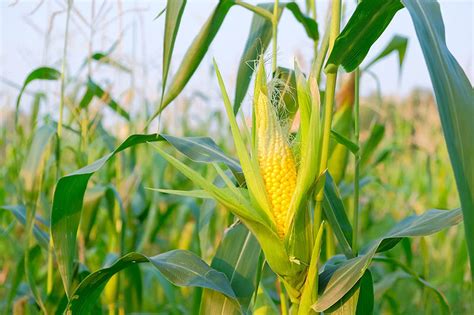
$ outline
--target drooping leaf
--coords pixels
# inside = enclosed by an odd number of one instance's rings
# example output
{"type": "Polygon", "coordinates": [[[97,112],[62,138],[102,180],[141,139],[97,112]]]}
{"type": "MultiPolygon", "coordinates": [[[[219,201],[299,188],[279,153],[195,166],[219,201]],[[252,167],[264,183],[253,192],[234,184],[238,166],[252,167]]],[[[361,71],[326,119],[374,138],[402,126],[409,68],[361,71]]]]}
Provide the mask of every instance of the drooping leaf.
{"type": "Polygon", "coordinates": [[[26,88],[32,81],[39,80],[58,80],[62,74],[58,70],[48,67],[39,67],[31,72],[27,77],[24,82],[17,98],[16,104],[15,121],[16,126],[18,122],[20,102],[23,94],[26,88]]]}
{"type": "Polygon", "coordinates": [[[109,267],[101,269],[91,274],[83,280],[75,290],[68,305],[68,310],[74,314],[90,314],[91,310],[110,278],[120,271],[126,268],[139,263],[149,262],[154,267],[169,281],[174,284],[180,286],[202,287],[218,291],[232,299],[235,299],[235,295],[225,275],[210,267],[196,255],[188,251],[180,250],[173,250],[154,256],[150,257],[137,253],[130,253],[122,257],[116,261],[109,267]]]}
{"type": "Polygon", "coordinates": [[[443,293],[430,283],[421,277],[413,270],[399,261],[392,258],[384,257],[379,257],[377,256],[373,258],[373,262],[383,262],[392,265],[392,267],[401,269],[394,272],[390,274],[384,276],[376,285],[375,291],[378,298],[399,280],[407,279],[416,282],[420,287],[428,289],[431,292],[436,296],[442,314],[452,314],[450,307],[446,298],[443,293]]]}
{"type": "Polygon", "coordinates": [[[195,162],[207,163],[214,162],[220,162],[225,164],[236,175],[237,179],[243,180],[242,170],[238,161],[227,156],[210,137],[176,137],[168,135],[162,135],[162,137],[179,151],[195,162]]]}
{"type": "Polygon", "coordinates": [[[474,186],[474,147],[473,143],[474,125],[472,121],[474,114],[474,91],[470,82],[463,70],[450,52],[446,44],[444,26],[439,6],[436,1],[423,1],[403,0],[404,4],[410,13],[425,59],[433,86],[442,126],[449,154],[455,177],[464,217],[464,227],[468,249],[471,269],[471,278],[474,283],[474,237],[474,186]]]}
{"type": "Polygon", "coordinates": [[[216,291],[204,290],[202,299],[201,310],[201,314],[240,314],[241,311],[247,313],[250,303],[256,287],[255,281],[256,277],[258,261],[260,252],[260,247],[256,239],[251,233],[243,224],[239,223],[231,227],[226,231],[223,239],[211,263],[211,267],[218,271],[222,272],[226,275],[239,302],[240,308],[226,297],[216,291]]]}
{"type": "Polygon", "coordinates": [[[408,38],[400,35],[394,35],[391,40],[383,50],[364,67],[364,69],[369,69],[372,65],[376,63],[393,52],[395,52],[398,54],[399,68],[401,68],[403,64],[404,59],[406,50],[408,45],[408,38]]]}
{"type": "Polygon", "coordinates": [[[332,129],[331,130],[331,137],[335,140],[340,144],[345,146],[348,149],[354,154],[358,152],[359,148],[359,146],[355,143],[349,139],[342,135],[336,131],[332,129]]]}
{"type": "Polygon", "coordinates": [[[88,107],[94,96],[100,99],[104,103],[108,105],[111,109],[121,116],[127,120],[130,120],[130,117],[127,111],[111,97],[109,93],[105,91],[89,77],[87,84],[87,88],[85,93],[79,104],[80,108],[84,108],[88,107]]]}
{"type": "Polygon", "coordinates": [[[131,73],[131,69],[114,59],[108,55],[112,52],[111,51],[107,52],[97,52],[91,55],[91,59],[99,62],[105,64],[109,65],[113,67],[121,70],[128,73],[131,73]]]}
{"type": "MultiPolygon", "coordinates": [[[[11,212],[16,218],[20,223],[26,226],[26,210],[24,206],[22,205],[3,205],[5,206],[0,206],[0,209],[11,212]]],[[[33,229],[33,234],[35,238],[39,245],[45,249],[48,249],[49,239],[49,237],[47,233],[36,224],[34,224],[33,229]]]]}
{"type": "Polygon", "coordinates": [[[379,124],[375,124],[371,129],[369,137],[365,142],[362,147],[361,151],[361,155],[360,166],[362,169],[368,166],[371,159],[375,151],[382,140],[385,133],[385,129],[384,125],[379,124]]]}
{"type": "Polygon", "coordinates": [[[57,183],[54,193],[51,215],[51,235],[53,242],[58,265],[66,292],[70,296],[71,290],[73,261],[76,253],[76,235],[81,215],[83,201],[86,188],[90,177],[104,165],[110,159],[117,153],[137,144],[162,140],[157,134],[142,135],[138,134],[127,138],[117,149],[91,164],[66,176],[61,177],[57,183]]]}
{"type": "Polygon", "coordinates": [[[337,258],[343,263],[326,268],[320,276],[320,280],[326,283],[324,291],[319,298],[317,303],[313,305],[313,309],[318,312],[324,311],[332,306],[356,285],[370,264],[374,256],[378,252],[390,249],[398,243],[402,238],[409,237],[430,235],[443,229],[457,224],[462,221],[462,213],[461,208],[449,211],[445,210],[430,210],[419,216],[412,216],[407,218],[396,225],[386,235],[372,243],[360,256],[344,261],[344,258],[337,258]]]}
{"type": "Polygon", "coordinates": [[[335,41],[334,45],[325,67],[325,72],[330,73],[335,73],[340,65],[348,72],[355,70],[364,59],[375,41],[376,41],[386,28],[397,11],[404,7],[399,0],[388,0],[384,1],[374,0],[364,0],[359,3],[355,11],[344,28],[335,41]]]}
{"type": "Polygon", "coordinates": [[[303,26],[309,38],[315,41],[319,39],[318,25],[317,24],[315,20],[308,16],[303,13],[296,2],[289,2],[284,6],[289,10],[290,10],[293,15],[298,22],[303,26]]]}

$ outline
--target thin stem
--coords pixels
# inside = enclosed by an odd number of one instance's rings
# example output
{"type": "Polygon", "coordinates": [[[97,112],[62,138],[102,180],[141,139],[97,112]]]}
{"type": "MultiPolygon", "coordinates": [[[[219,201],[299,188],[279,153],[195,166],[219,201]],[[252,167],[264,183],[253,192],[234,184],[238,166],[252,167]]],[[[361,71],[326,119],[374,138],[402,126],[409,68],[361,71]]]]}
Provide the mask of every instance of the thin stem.
{"type": "Polygon", "coordinates": [[[60,98],[59,117],[57,129],[57,133],[59,138],[62,136],[62,132],[63,110],[64,106],[65,84],[65,75],[66,61],[68,41],[69,24],[71,8],[72,8],[73,0],[69,0],[68,2],[66,22],[65,37],[63,51],[63,57],[61,69],[61,81],[60,98]]]}
{"type": "MultiPolygon", "coordinates": [[[[60,94],[59,117],[57,127],[56,159],[56,175],[59,179],[61,173],[60,170],[60,148],[62,132],[63,114],[64,103],[65,95],[65,77],[66,61],[68,42],[68,38],[70,15],[73,3],[73,0],[69,0],[67,8],[66,24],[64,44],[63,51],[63,56],[61,69],[60,84],[60,94]]],[[[50,232],[50,238],[48,251],[47,274],[47,294],[51,293],[53,289],[54,276],[54,249],[51,231],[50,232]]]]}
{"type": "MultiPolygon", "coordinates": [[[[312,72],[318,83],[320,82],[320,77],[324,61],[327,54],[328,49],[329,45],[329,32],[325,32],[324,36],[323,37],[319,51],[314,62],[312,72]]],[[[328,24],[328,20],[326,24],[327,26],[328,24]]]]}
{"type": "MultiPolygon", "coordinates": [[[[354,187],[354,204],[352,224],[353,224],[353,239],[352,246],[354,254],[357,255],[358,226],[359,201],[360,189],[359,185],[360,169],[360,150],[358,150],[355,155],[355,164],[354,187]]],[[[358,67],[355,71],[354,102],[354,137],[355,142],[359,147],[359,132],[360,128],[359,121],[359,109],[360,75],[360,70],[358,67]]]]}
{"type": "MultiPolygon", "coordinates": [[[[321,156],[320,173],[326,172],[327,167],[328,158],[329,152],[329,145],[333,111],[337,76],[337,72],[327,74],[325,101],[323,119],[323,130],[321,150],[321,156]]],[[[329,52],[332,50],[335,40],[339,33],[340,29],[341,0],[333,0],[331,19],[331,24],[329,32],[329,52]]],[[[321,188],[316,197],[316,207],[315,209],[316,213],[321,213],[322,203],[324,195],[324,190],[321,188]]],[[[323,175],[322,180],[324,185],[325,178],[323,175]]]]}
{"type": "Polygon", "coordinates": [[[277,36],[278,16],[279,0],[275,0],[274,3],[273,13],[272,20],[272,73],[275,73],[277,69],[277,36]]]}
{"type": "MultiPolygon", "coordinates": [[[[314,0],[310,1],[310,9],[312,17],[316,22],[317,18],[316,1],[317,0],[314,0]]],[[[313,44],[314,48],[314,58],[316,59],[318,55],[319,38],[318,40],[315,40],[313,44]]]]}

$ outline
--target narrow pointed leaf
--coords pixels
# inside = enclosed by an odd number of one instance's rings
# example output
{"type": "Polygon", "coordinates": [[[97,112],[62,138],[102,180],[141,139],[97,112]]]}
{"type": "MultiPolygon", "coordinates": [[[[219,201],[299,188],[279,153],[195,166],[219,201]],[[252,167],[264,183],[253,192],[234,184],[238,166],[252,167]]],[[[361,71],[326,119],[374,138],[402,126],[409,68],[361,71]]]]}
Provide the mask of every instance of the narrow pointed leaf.
{"type": "Polygon", "coordinates": [[[354,154],[358,152],[359,148],[359,147],[356,143],[352,142],[352,141],[336,131],[332,129],[331,130],[331,137],[338,142],[338,143],[343,145],[348,149],[354,154]]]}
{"type": "Polygon", "coordinates": [[[96,97],[106,104],[115,112],[127,120],[130,120],[130,117],[127,111],[110,96],[110,94],[103,89],[91,79],[89,78],[87,85],[87,89],[83,97],[80,102],[80,108],[84,108],[88,107],[93,98],[96,97]]]}
{"type": "Polygon", "coordinates": [[[221,26],[228,12],[235,2],[231,0],[221,0],[217,5],[211,15],[203,26],[191,45],[188,49],[178,70],[174,76],[169,87],[167,89],[159,107],[150,119],[153,119],[176,98],[183,89],[200,64],[221,26]]]}
{"type": "Polygon", "coordinates": [[[352,227],[347,217],[347,214],[341,198],[336,186],[330,174],[326,172],[326,178],[324,188],[323,208],[325,216],[333,230],[336,237],[346,257],[350,258],[354,257],[351,246],[352,242],[352,227]]]}
{"type": "Polygon", "coordinates": [[[15,120],[15,124],[17,124],[19,115],[19,109],[22,96],[26,88],[32,81],[39,80],[58,80],[62,74],[58,70],[48,67],[41,67],[34,70],[28,75],[23,84],[17,98],[16,105],[15,120]]]}
{"type": "Polygon", "coordinates": [[[162,96],[164,95],[170,64],[175,42],[178,32],[181,20],[187,0],[168,0],[167,3],[166,10],[165,27],[163,45],[163,61],[162,84],[162,96]]]}
{"type": "Polygon", "coordinates": [[[408,43],[408,38],[400,35],[394,35],[390,42],[387,45],[377,56],[364,67],[364,69],[369,69],[371,66],[390,54],[395,52],[398,54],[399,68],[401,68],[403,64],[408,43]]]}

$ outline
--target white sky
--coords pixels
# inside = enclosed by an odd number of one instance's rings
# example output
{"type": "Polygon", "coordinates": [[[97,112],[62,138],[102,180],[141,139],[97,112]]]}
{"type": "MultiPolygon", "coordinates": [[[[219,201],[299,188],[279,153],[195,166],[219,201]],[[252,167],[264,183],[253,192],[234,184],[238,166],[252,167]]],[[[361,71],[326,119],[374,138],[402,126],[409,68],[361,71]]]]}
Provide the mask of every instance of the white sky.
{"type": "MultiPolygon", "coordinates": [[[[95,29],[92,51],[105,51],[123,33],[121,44],[113,56],[136,71],[134,77],[115,70],[102,69],[93,75],[97,81],[110,83],[121,92],[131,86],[156,101],[160,90],[162,50],[164,15],[157,20],[152,19],[165,7],[166,1],[109,1],[96,0],[94,5],[95,29]],[[122,10],[121,18],[116,18],[122,10]]],[[[65,9],[66,0],[32,0],[26,1],[0,0],[1,31],[0,50],[0,106],[13,106],[17,91],[6,83],[5,79],[20,85],[31,70],[42,65],[54,66],[59,69],[64,41],[65,9]],[[54,13],[54,23],[50,24],[54,13]],[[33,11],[42,2],[38,9],[33,11]]],[[[394,55],[373,67],[381,82],[383,94],[407,95],[414,87],[431,88],[430,80],[409,14],[405,8],[398,12],[386,31],[372,48],[366,60],[370,59],[383,49],[393,35],[400,34],[409,38],[409,44],[403,69],[399,78],[397,59],[394,55]]],[[[252,13],[236,5],[230,10],[202,65],[191,81],[185,93],[196,90],[209,94],[217,94],[217,85],[210,75],[212,57],[216,58],[232,96],[238,64],[243,50],[250,25],[252,13]]],[[[448,46],[472,82],[473,76],[473,57],[474,1],[468,0],[451,1],[445,0],[440,3],[445,25],[448,46]]],[[[283,16],[280,24],[278,42],[279,65],[291,67],[295,56],[303,67],[308,67],[312,51],[312,45],[301,26],[296,21],[288,11],[283,16]]],[[[88,54],[91,31],[92,0],[76,0],[70,31],[68,54],[69,71],[74,74],[88,54]]],[[[172,60],[171,75],[177,68],[189,45],[216,4],[216,0],[189,0],[183,17],[172,60]]],[[[368,76],[363,78],[361,87],[363,96],[372,93],[375,87],[373,79],[368,76]]],[[[325,13],[328,1],[318,1],[320,16],[325,13]]],[[[45,86],[57,92],[57,83],[42,83],[41,88],[45,86]]],[[[353,10],[355,1],[349,1],[345,21],[353,10]]],[[[303,10],[305,1],[298,1],[303,10]]]]}

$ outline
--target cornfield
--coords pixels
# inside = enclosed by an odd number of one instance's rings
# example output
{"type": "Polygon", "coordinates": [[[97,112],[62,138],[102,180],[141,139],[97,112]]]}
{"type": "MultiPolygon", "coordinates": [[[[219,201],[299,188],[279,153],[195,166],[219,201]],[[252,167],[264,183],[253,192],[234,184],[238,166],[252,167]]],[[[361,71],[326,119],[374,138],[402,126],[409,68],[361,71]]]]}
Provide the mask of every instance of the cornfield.
{"type": "MultiPolygon", "coordinates": [[[[164,25],[158,74],[150,64],[139,71],[132,58],[120,58],[120,34],[109,50],[95,50],[93,38],[109,5],[122,8],[122,2],[92,1],[80,3],[91,10],[90,22],[78,9],[79,1],[59,0],[64,25],[49,23],[45,49],[53,26],[61,28],[62,58],[32,69],[20,84],[2,76],[2,84],[15,92],[13,98],[2,92],[0,166],[0,310],[6,314],[352,314],[473,314],[474,310],[474,105],[472,84],[448,48],[440,5],[434,0],[361,0],[348,10],[349,1],[278,1],[263,3],[238,0],[218,0],[181,59],[175,45],[185,30],[182,17],[193,5],[185,0],[162,0],[162,11],[145,13],[164,25]],[[366,57],[397,14],[408,12],[420,47],[431,79],[432,90],[413,90],[409,96],[390,97],[380,92],[361,97],[361,84],[370,76],[377,79],[371,68],[396,54],[400,69],[409,50],[408,38],[396,34],[373,59],[366,57]],[[221,73],[235,68],[213,57],[212,45],[227,35],[220,26],[238,9],[253,17],[233,81],[221,73]],[[283,67],[279,53],[286,45],[277,35],[285,26],[282,15],[292,18],[308,41],[311,55],[308,63],[295,56],[292,67],[283,67]],[[212,63],[205,92],[193,92],[189,83],[211,59],[212,63]],[[88,46],[72,46],[69,40],[78,35],[70,29],[76,23],[87,25],[90,38],[88,46]],[[72,50],[84,60],[76,70],[68,58],[72,50]],[[147,75],[160,78],[159,87],[147,85],[147,75]],[[124,74],[132,78],[124,83],[122,75],[103,76],[112,73],[124,74]],[[137,86],[156,91],[153,96],[137,86]]],[[[31,14],[52,3],[39,0],[31,14]]],[[[16,9],[14,0],[9,8],[2,8],[2,15],[16,9]]]]}

